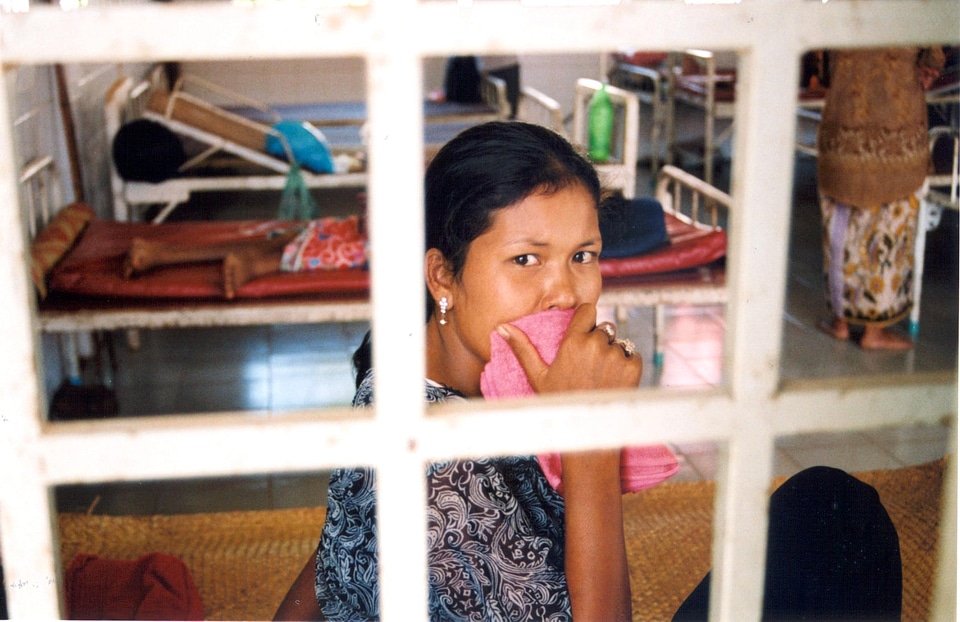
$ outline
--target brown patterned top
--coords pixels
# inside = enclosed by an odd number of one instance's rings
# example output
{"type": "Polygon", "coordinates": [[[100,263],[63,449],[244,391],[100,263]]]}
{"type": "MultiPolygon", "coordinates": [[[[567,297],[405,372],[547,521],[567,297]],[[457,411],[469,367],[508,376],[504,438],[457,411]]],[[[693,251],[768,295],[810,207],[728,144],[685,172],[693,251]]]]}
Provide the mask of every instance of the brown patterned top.
{"type": "Polygon", "coordinates": [[[939,48],[922,51],[914,47],[844,50],[831,52],[832,73],[818,136],[818,179],[821,192],[850,205],[867,206],[890,202],[907,196],[919,189],[927,172],[928,159],[926,107],[921,79],[921,66],[939,69],[943,63],[943,53],[939,48]]]}

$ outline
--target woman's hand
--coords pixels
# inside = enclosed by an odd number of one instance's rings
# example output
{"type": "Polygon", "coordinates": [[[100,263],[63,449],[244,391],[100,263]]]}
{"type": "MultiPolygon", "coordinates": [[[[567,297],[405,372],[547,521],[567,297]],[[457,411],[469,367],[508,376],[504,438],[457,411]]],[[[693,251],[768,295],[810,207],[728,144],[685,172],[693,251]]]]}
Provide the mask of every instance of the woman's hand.
{"type": "Polygon", "coordinates": [[[526,374],[531,387],[538,393],[546,393],[581,390],[631,388],[639,386],[642,370],[642,359],[637,353],[630,354],[607,333],[596,327],[596,307],[591,304],[582,304],[576,310],[553,362],[549,367],[544,363],[536,349],[522,331],[508,324],[501,325],[497,329],[513,350],[526,374]]]}
{"type": "MultiPolygon", "coordinates": [[[[562,455],[562,481],[565,504],[565,571],[570,594],[574,620],[626,621],[631,619],[631,594],[623,528],[620,480],[620,449],[566,453],[562,455]]],[[[577,308],[552,364],[547,366],[524,333],[513,326],[505,325],[497,328],[517,357],[536,393],[545,393],[580,390],[634,388],[639,384],[643,363],[639,355],[628,351],[615,340],[615,336],[596,326],[596,307],[585,303],[577,308]]]]}

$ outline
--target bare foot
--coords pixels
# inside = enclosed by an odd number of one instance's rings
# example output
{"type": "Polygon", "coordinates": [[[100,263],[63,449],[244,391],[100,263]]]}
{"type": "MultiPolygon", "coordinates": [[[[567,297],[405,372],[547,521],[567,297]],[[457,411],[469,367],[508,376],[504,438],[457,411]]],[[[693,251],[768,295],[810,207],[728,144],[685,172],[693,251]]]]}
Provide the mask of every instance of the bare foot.
{"type": "Polygon", "coordinates": [[[124,258],[122,271],[124,278],[129,278],[150,268],[152,263],[152,258],[154,254],[154,245],[150,242],[141,238],[134,238],[131,242],[129,250],[124,258]]]}
{"type": "Polygon", "coordinates": [[[238,289],[244,285],[251,277],[249,264],[241,254],[233,253],[228,253],[223,260],[223,280],[224,294],[227,299],[233,299],[238,289]]]}
{"type": "Polygon", "coordinates": [[[860,344],[863,349],[870,350],[889,350],[902,351],[911,349],[914,345],[912,340],[908,337],[897,334],[887,329],[874,326],[867,326],[864,331],[860,344]]]}
{"type": "Polygon", "coordinates": [[[850,338],[849,325],[845,320],[839,318],[835,318],[831,321],[827,321],[825,320],[818,323],[818,328],[829,335],[838,340],[845,341],[850,338]]]}

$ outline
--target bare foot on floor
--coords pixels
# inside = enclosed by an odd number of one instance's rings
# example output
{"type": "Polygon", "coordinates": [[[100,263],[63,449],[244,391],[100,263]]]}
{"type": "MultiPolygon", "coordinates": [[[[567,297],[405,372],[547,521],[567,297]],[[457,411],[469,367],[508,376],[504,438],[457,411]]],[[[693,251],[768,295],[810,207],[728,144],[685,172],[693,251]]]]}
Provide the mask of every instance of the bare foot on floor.
{"type": "Polygon", "coordinates": [[[849,340],[850,337],[849,326],[847,322],[839,318],[835,318],[831,321],[824,320],[818,323],[818,328],[829,335],[838,340],[844,341],[849,340]]]}
{"type": "Polygon", "coordinates": [[[860,342],[862,348],[868,350],[888,350],[903,351],[911,349],[914,345],[912,340],[908,337],[897,334],[887,329],[878,327],[867,326],[860,342]]]}

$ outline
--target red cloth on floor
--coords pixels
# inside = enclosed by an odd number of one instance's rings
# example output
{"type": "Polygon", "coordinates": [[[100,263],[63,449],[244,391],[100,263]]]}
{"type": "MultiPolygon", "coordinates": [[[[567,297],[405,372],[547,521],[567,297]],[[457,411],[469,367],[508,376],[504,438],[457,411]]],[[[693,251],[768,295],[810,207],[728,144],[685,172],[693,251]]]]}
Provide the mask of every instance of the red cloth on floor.
{"type": "Polygon", "coordinates": [[[187,567],[179,558],[163,553],[151,553],[134,560],[114,560],[81,553],[72,560],[65,577],[67,614],[70,619],[85,620],[203,620],[203,609],[200,594],[187,567]]]}

